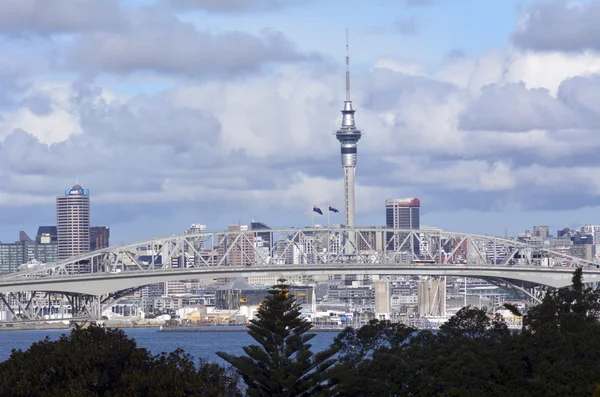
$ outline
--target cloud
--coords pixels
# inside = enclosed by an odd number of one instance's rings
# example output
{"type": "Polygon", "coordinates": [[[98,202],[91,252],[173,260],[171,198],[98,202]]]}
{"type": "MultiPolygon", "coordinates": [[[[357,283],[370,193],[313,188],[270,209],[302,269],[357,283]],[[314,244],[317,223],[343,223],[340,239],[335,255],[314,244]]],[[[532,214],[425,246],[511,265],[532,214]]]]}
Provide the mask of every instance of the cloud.
{"type": "Polygon", "coordinates": [[[572,109],[549,95],[548,89],[536,89],[528,90],[523,83],[500,86],[494,85],[485,87],[481,96],[460,116],[460,128],[468,130],[484,130],[518,132],[539,129],[557,129],[580,128],[584,122],[572,109]]]}
{"type": "MultiPolygon", "coordinates": [[[[78,180],[92,191],[95,218],[120,228],[124,241],[181,231],[188,223],[212,222],[211,229],[253,218],[278,226],[310,224],[309,210],[313,204],[341,205],[343,191],[339,144],[332,132],[339,128],[344,89],[343,70],[321,62],[308,65],[313,56],[299,51],[280,33],[269,31],[259,34],[205,31],[154,8],[121,11],[127,22],[118,29],[95,28],[60,41],[60,51],[74,44],[62,75],[26,70],[31,61],[0,59],[0,83],[7,89],[0,104],[0,216],[14,206],[48,206],[52,212],[55,196],[78,180]]],[[[599,120],[600,56],[594,54],[536,53],[509,48],[489,51],[475,58],[456,50],[444,58],[435,72],[426,62],[385,57],[366,64],[351,76],[357,125],[365,132],[358,146],[357,191],[358,215],[366,225],[383,223],[383,202],[387,197],[421,197],[424,210],[450,213],[462,208],[501,212],[508,208],[578,208],[600,198],[599,120]]],[[[24,211],[29,223],[38,222],[39,213],[24,211]]]]}
{"type": "Polygon", "coordinates": [[[513,42],[522,48],[538,51],[567,51],[600,50],[600,25],[598,21],[600,17],[600,3],[595,1],[587,2],[571,2],[554,0],[545,2],[535,2],[525,13],[517,25],[512,37],[513,42]]]}
{"type": "Polygon", "coordinates": [[[571,108],[576,109],[581,119],[590,121],[590,123],[594,123],[596,127],[600,125],[600,100],[598,97],[598,92],[600,89],[600,75],[590,75],[586,76],[578,76],[567,79],[561,83],[558,89],[557,96],[559,100],[571,108]]]}
{"type": "Polygon", "coordinates": [[[202,10],[207,12],[222,13],[251,12],[258,12],[278,10],[282,9],[286,7],[295,6],[308,3],[311,0],[254,0],[250,1],[246,0],[165,0],[168,4],[181,9],[195,9],[202,10]]]}
{"type": "Polygon", "coordinates": [[[20,98],[19,102],[20,106],[11,111],[5,112],[3,121],[0,125],[0,139],[5,138],[16,130],[35,131],[36,139],[47,144],[65,141],[70,136],[81,132],[77,113],[73,113],[69,99],[69,86],[64,84],[43,84],[33,85],[17,93],[15,98],[20,98]]]}
{"type": "Polygon", "coordinates": [[[233,73],[257,71],[269,63],[308,61],[318,59],[317,55],[300,53],[295,47],[281,32],[265,30],[258,36],[242,32],[212,33],[208,31],[199,31],[193,24],[184,22],[157,9],[147,9],[133,14],[127,29],[108,32],[96,32],[83,36],[77,40],[69,58],[71,64],[79,69],[95,72],[129,73],[143,71],[200,76],[229,75],[233,73]]]}
{"type": "Polygon", "coordinates": [[[117,1],[111,0],[100,1],[88,0],[55,0],[51,1],[39,0],[3,0],[2,11],[0,15],[0,33],[11,35],[44,35],[74,33],[99,29],[115,29],[123,25],[121,9],[117,1]]]}
{"type": "MultiPolygon", "coordinates": [[[[35,50],[49,51],[52,56],[51,71],[80,71],[90,74],[106,73],[127,74],[138,72],[153,72],[191,76],[228,76],[241,73],[256,72],[276,63],[312,61],[319,60],[320,56],[315,53],[302,53],[279,31],[264,29],[258,35],[236,30],[223,31],[218,33],[208,30],[199,30],[193,22],[185,22],[167,8],[156,6],[127,6],[115,0],[100,2],[85,0],[47,2],[39,0],[10,0],[0,16],[0,32],[12,36],[27,36],[36,35],[49,36],[56,40],[56,45],[35,50]]],[[[221,6],[235,7],[236,2],[220,2],[221,6]]],[[[242,2],[256,6],[262,7],[258,2],[242,2]]],[[[48,57],[43,62],[50,63],[48,57]]],[[[272,3],[265,1],[264,6],[272,3]]]]}

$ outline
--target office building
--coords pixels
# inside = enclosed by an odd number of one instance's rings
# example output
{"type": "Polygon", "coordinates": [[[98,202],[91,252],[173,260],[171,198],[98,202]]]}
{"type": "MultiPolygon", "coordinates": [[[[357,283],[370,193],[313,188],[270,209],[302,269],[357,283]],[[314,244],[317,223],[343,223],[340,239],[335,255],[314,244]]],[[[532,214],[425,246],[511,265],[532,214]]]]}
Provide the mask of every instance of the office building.
{"type": "Polygon", "coordinates": [[[533,234],[535,237],[539,237],[543,239],[547,238],[549,235],[549,227],[547,226],[533,226],[533,234]]]}
{"type": "Polygon", "coordinates": [[[186,252],[192,256],[201,255],[205,248],[206,242],[206,236],[202,234],[206,233],[206,225],[200,224],[193,224],[183,233],[186,235],[192,235],[188,238],[186,238],[188,245],[186,248],[186,252]]]}
{"type": "Polygon", "coordinates": [[[57,227],[55,226],[39,226],[36,237],[36,242],[40,244],[57,244],[58,240],[57,227]]]}
{"type": "Polygon", "coordinates": [[[223,260],[223,263],[232,266],[250,266],[254,265],[256,261],[254,243],[254,236],[247,225],[229,225],[227,230],[235,232],[244,232],[240,234],[218,234],[218,242],[217,253],[219,261],[223,260]]]}
{"type": "Polygon", "coordinates": [[[251,230],[256,231],[255,234],[256,237],[259,237],[262,242],[263,246],[269,249],[269,253],[272,249],[273,241],[273,234],[270,230],[272,229],[264,223],[255,221],[253,220],[250,225],[251,230]]]}
{"type": "MultiPolygon", "coordinates": [[[[58,258],[59,260],[68,258],[89,252],[90,248],[90,201],[89,190],[84,188],[77,183],[70,189],[65,191],[65,194],[57,197],[57,224],[58,246],[58,258]]],[[[83,264],[71,265],[69,269],[70,272],[77,273],[84,270],[83,264]]]]}
{"type": "Polygon", "coordinates": [[[93,251],[109,247],[110,228],[105,226],[94,226],[90,228],[90,251],[93,251]]]}
{"type": "Polygon", "coordinates": [[[398,229],[420,229],[420,200],[417,198],[406,198],[404,199],[390,199],[386,200],[386,227],[398,229]]]}
{"type": "MultiPolygon", "coordinates": [[[[385,201],[386,211],[386,227],[389,228],[405,230],[414,230],[420,228],[420,200],[417,198],[406,198],[404,199],[389,199],[385,201]]],[[[403,246],[403,251],[412,252],[418,255],[420,251],[420,243],[417,238],[407,241],[406,238],[409,233],[401,232],[388,232],[386,238],[386,245],[388,250],[395,250],[403,246]]]]}
{"type": "Polygon", "coordinates": [[[8,273],[16,271],[22,265],[36,261],[39,263],[52,263],[57,261],[57,245],[55,242],[41,243],[31,239],[24,231],[19,232],[19,240],[12,243],[0,243],[0,273],[8,273]]]}

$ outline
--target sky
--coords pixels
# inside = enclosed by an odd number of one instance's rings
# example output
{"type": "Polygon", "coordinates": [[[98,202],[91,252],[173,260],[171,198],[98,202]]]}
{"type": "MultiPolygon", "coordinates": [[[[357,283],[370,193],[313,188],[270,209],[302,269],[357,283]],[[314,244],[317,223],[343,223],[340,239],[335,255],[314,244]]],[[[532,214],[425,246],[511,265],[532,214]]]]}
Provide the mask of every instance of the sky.
{"type": "MultiPolygon", "coordinates": [[[[206,224],[209,231],[224,230],[228,225],[261,221],[273,227],[299,227],[312,224],[312,205],[344,207],[339,143],[333,133],[340,125],[344,93],[345,30],[349,29],[353,99],[357,126],[364,132],[357,149],[356,225],[384,225],[386,198],[418,197],[421,201],[421,223],[450,231],[512,236],[536,225],[549,225],[552,230],[600,222],[600,1],[483,0],[101,0],[4,0],[0,22],[0,241],[15,241],[21,229],[34,236],[38,226],[56,224],[55,198],[77,182],[91,191],[92,224],[111,226],[111,245],[181,233],[192,223],[206,224]]],[[[331,223],[343,223],[343,213],[331,216],[331,223]]],[[[327,217],[316,217],[315,222],[327,224],[327,217]]]]}

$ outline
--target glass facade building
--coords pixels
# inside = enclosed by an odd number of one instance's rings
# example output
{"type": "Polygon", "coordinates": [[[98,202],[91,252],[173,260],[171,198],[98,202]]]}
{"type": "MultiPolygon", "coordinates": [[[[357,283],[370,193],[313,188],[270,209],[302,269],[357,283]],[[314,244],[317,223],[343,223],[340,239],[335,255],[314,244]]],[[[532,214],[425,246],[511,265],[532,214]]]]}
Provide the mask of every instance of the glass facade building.
{"type": "Polygon", "coordinates": [[[409,198],[407,199],[390,199],[386,200],[386,227],[400,229],[420,229],[420,200],[417,198],[409,198]]]}
{"type": "MultiPolygon", "coordinates": [[[[414,230],[420,228],[420,200],[417,198],[407,198],[403,199],[390,199],[386,200],[386,227],[389,228],[407,230],[414,230]]],[[[403,232],[396,233],[388,232],[386,238],[387,249],[394,250],[401,246],[409,233],[403,232]]],[[[418,256],[420,252],[418,238],[413,241],[411,251],[418,256]]]]}
{"type": "Polygon", "coordinates": [[[57,243],[49,241],[46,243],[33,240],[24,232],[20,232],[19,240],[12,243],[0,243],[0,273],[8,273],[16,271],[20,265],[25,264],[34,260],[43,263],[52,263],[57,261],[57,243]]]}
{"type": "Polygon", "coordinates": [[[110,230],[109,227],[103,226],[91,226],[90,229],[90,251],[93,251],[109,247],[110,230]]]}

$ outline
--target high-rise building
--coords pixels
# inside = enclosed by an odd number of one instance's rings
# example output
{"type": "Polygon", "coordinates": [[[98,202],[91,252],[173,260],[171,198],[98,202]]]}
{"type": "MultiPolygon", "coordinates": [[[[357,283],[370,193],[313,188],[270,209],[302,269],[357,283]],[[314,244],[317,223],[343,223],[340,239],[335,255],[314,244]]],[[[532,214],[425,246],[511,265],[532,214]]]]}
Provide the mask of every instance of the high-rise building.
{"type": "Polygon", "coordinates": [[[105,226],[91,226],[90,229],[90,251],[93,251],[109,247],[110,228],[105,226]]]}
{"type": "Polygon", "coordinates": [[[547,226],[533,226],[533,234],[535,237],[539,237],[543,239],[544,239],[549,236],[549,227],[547,226]]]}
{"type": "Polygon", "coordinates": [[[65,194],[57,197],[57,224],[58,246],[58,260],[63,259],[89,252],[90,248],[90,201],[89,190],[84,188],[77,183],[70,189],[65,191],[65,194]]]}
{"type": "Polygon", "coordinates": [[[0,243],[0,273],[9,273],[17,270],[22,265],[34,261],[41,263],[51,263],[56,262],[57,252],[57,246],[56,242],[38,242],[31,239],[24,231],[19,232],[19,240],[12,243],[0,243]]]}
{"type": "Polygon", "coordinates": [[[341,156],[344,179],[345,205],[345,223],[347,227],[351,228],[355,227],[355,171],[357,160],[357,143],[361,137],[361,131],[356,128],[354,116],[355,111],[352,106],[352,102],[350,98],[349,52],[348,39],[348,35],[346,31],[346,98],[342,112],[342,119],[341,128],[336,131],[336,137],[341,145],[341,156]]]}
{"type": "MultiPolygon", "coordinates": [[[[389,228],[405,230],[412,230],[420,228],[420,200],[417,198],[406,198],[404,199],[389,199],[385,201],[386,209],[386,227],[389,228]]],[[[420,251],[420,244],[417,238],[408,242],[412,247],[409,251],[405,241],[408,232],[388,232],[386,238],[386,247],[391,250],[397,249],[402,246],[406,252],[410,251],[418,255],[420,251]]]]}
{"type": "Polygon", "coordinates": [[[252,233],[247,225],[229,225],[227,230],[235,232],[244,232],[239,234],[218,234],[218,242],[217,253],[219,261],[225,256],[224,263],[231,266],[249,266],[254,265],[256,261],[254,243],[254,234],[252,233]]]}
{"type": "Polygon", "coordinates": [[[258,222],[253,220],[250,225],[251,230],[256,231],[255,236],[261,238],[263,243],[263,246],[269,249],[269,252],[272,248],[273,233],[270,230],[272,229],[263,222],[258,222]]]}
{"type": "Polygon", "coordinates": [[[200,224],[193,224],[183,233],[190,236],[186,238],[188,244],[186,246],[185,251],[190,261],[196,264],[202,263],[203,259],[206,261],[207,258],[202,257],[207,253],[203,251],[205,251],[207,239],[206,232],[206,225],[200,224]]]}
{"type": "Polygon", "coordinates": [[[48,244],[50,243],[57,244],[58,239],[57,230],[57,226],[39,226],[36,237],[36,242],[42,244],[48,244]]]}
{"type": "Polygon", "coordinates": [[[417,198],[406,198],[404,199],[390,199],[386,200],[386,227],[400,229],[420,229],[420,200],[417,198]]]}

